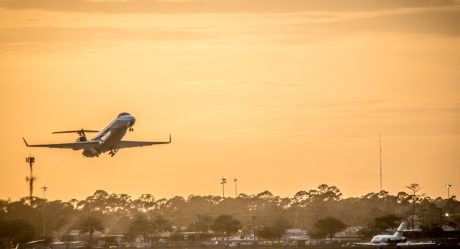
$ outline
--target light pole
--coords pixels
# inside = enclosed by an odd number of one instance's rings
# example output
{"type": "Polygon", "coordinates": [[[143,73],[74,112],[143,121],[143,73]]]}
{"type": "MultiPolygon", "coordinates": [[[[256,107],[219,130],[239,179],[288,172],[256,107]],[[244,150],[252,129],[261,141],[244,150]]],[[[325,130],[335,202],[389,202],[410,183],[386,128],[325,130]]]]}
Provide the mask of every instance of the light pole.
{"type": "Polygon", "coordinates": [[[252,213],[251,217],[253,220],[253,241],[256,241],[256,214],[255,216],[256,207],[255,203],[251,203],[248,208],[248,210],[252,213]]]}
{"type": "Polygon", "coordinates": [[[43,236],[46,237],[46,203],[45,194],[48,188],[49,187],[43,186],[41,189],[43,193],[44,204],[43,211],[43,236]]]}
{"type": "Polygon", "coordinates": [[[222,190],[222,197],[225,198],[224,187],[224,186],[227,182],[227,180],[223,177],[221,178],[222,190]]]}
{"type": "Polygon", "coordinates": [[[200,220],[198,216],[197,219],[196,217],[194,221],[195,225],[195,236],[194,243],[197,242],[198,233],[200,220]]]}
{"type": "Polygon", "coordinates": [[[32,206],[33,187],[33,183],[35,179],[33,176],[33,165],[35,161],[35,158],[30,155],[26,158],[26,162],[29,164],[30,170],[30,177],[26,177],[26,181],[29,182],[29,196],[30,206],[32,206]]]}
{"type": "Polygon", "coordinates": [[[450,184],[447,184],[445,185],[447,189],[447,199],[450,199],[450,188],[454,185],[450,184]]]}
{"type": "Polygon", "coordinates": [[[235,190],[235,198],[236,198],[238,194],[237,193],[237,183],[238,179],[234,178],[235,190]]]}

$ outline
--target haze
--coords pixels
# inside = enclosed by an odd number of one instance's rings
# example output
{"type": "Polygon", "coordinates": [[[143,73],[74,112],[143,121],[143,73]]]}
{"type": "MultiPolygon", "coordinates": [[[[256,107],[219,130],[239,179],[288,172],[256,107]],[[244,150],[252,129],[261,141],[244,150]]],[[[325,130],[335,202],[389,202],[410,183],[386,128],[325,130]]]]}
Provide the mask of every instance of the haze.
{"type": "MultiPolygon", "coordinates": [[[[24,158],[30,154],[35,155],[36,195],[40,186],[48,186],[47,199],[84,198],[98,189],[137,196],[150,192],[157,197],[221,194],[220,177],[239,178],[239,191],[249,194],[269,190],[278,195],[292,196],[299,190],[312,189],[322,183],[336,186],[348,197],[379,191],[379,132],[382,132],[384,188],[394,194],[414,182],[424,186],[423,192],[433,197],[446,195],[445,183],[453,184],[451,195],[457,195],[460,185],[460,7],[457,1],[439,0],[402,1],[284,0],[146,1],[22,0],[18,1],[0,1],[0,99],[1,103],[0,142],[0,199],[28,196],[28,186],[24,179],[30,173],[24,158]],[[73,142],[75,134],[51,135],[51,131],[75,129],[100,129],[119,113],[124,111],[132,113],[137,120],[133,133],[127,133],[125,140],[167,140],[170,132],[174,142],[169,145],[121,150],[115,157],[83,158],[79,152],[25,147],[21,138],[26,137],[30,143],[73,142]]],[[[233,196],[233,181],[228,181],[228,196],[233,196]]]]}

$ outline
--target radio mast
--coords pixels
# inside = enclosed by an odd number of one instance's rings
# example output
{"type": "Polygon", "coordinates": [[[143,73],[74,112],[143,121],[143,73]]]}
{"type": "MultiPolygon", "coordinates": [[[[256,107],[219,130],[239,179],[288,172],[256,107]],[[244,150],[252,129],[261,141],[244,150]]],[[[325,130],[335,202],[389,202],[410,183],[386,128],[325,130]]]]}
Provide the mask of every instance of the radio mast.
{"type": "Polygon", "coordinates": [[[381,132],[379,132],[379,146],[380,144],[379,148],[380,168],[380,193],[383,189],[383,185],[382,181],[383,183],[382,167],[382,145],[381,132]]]}

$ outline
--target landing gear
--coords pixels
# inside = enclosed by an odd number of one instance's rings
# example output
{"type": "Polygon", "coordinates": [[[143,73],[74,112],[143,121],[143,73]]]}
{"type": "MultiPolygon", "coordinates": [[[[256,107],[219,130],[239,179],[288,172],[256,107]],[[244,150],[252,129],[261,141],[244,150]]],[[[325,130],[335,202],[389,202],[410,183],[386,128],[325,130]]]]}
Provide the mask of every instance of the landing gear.
{"type": "Polygon", "coordinates": [[[89,148],[91,149],[86,149],[82,151],[83,156],[88,157],[99,157],[100,153],[101,154],[98,150],[94,148],[89,148]]]}
{"type": "Polygon", "coordinates": [[[118,152],[119,148],[114,149],[110,150],[109,155],[112,157],[118,152]]]}

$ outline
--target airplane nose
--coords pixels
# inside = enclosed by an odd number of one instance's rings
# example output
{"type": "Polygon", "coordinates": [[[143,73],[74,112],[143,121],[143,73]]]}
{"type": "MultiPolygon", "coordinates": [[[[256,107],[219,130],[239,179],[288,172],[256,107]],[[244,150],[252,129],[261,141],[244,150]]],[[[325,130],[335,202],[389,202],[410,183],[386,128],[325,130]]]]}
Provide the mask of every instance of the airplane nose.
{"type": "Polygon", "coordinates": [[[131,127],[134,125],[136,120],[135,119],[132,115],[130,118],[131,118],[129,123],[128,126],[131,127]]]}

